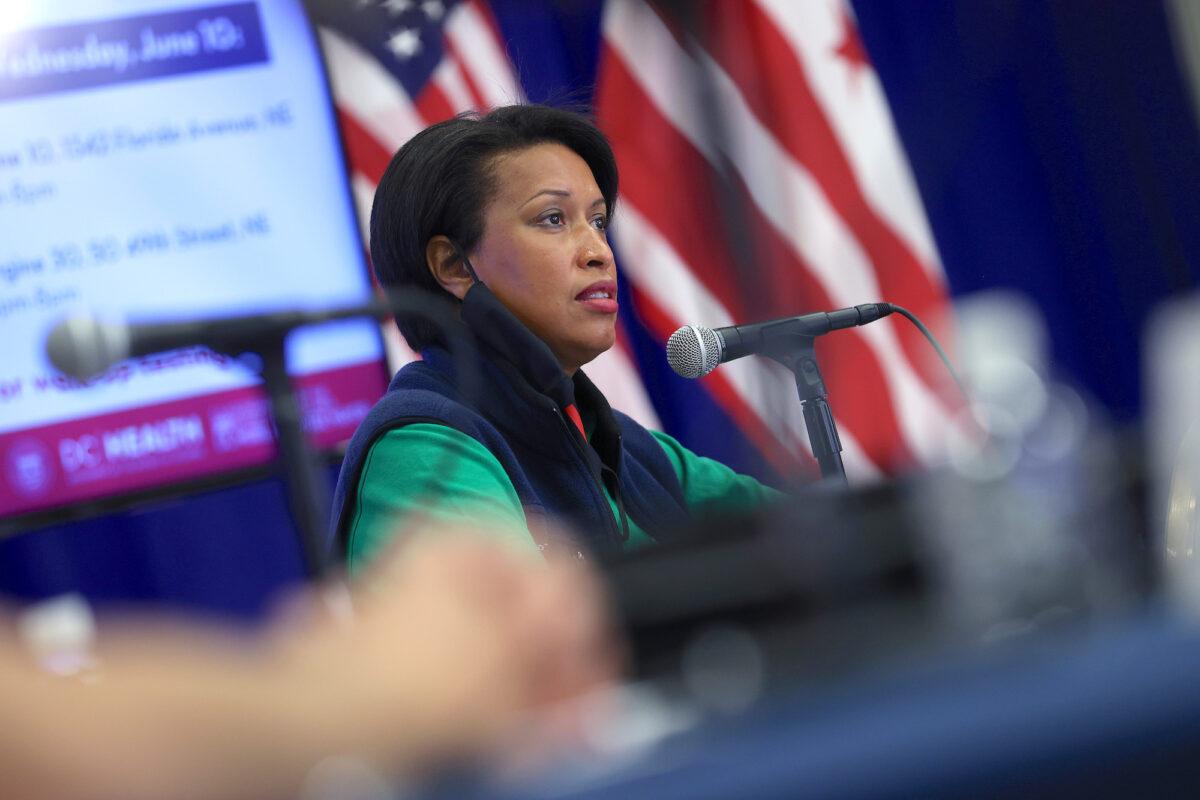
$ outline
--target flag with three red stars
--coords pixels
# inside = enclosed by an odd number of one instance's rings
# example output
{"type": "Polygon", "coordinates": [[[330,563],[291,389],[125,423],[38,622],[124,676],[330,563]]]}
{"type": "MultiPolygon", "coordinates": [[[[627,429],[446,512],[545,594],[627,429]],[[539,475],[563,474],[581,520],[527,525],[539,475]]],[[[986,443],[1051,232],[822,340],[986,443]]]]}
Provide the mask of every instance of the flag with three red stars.
{"type": "MultiPolygon", "coordinates": [[[[730,439],[751,443],[752,462],[786,472],[812,465],[802,416],[790,375],[758,358],[731,362],[694,385],[667,373],[661,344],[682,323],[714,327],[883,300],[900,304],[934,324],[948,307],[944,275],[909,167],[847,0],[731,0],[716,2],[609,0],[604,4],[595,105],[600,124],[612,140],[621,172],[621,201],[611,233],[621,272],[622,308],[617,347],[586,369],[615,405],[651,427],[664,428],[695,449],[747,466],[730,448],[730,439]]],[[[484,0],[307,0],[325,53],[353,175],[354,192],[366,221],[375,184],[396,148],[421,128],[459,112],[521,101],[525,96],[508,52],[537,42],[507,42],[484,0]]],[[[894,473],[935,458],[948,430],[953,405],[918,333],[897,317],[822,338],[817,347],[851,476],[864,477],[894,473]]],[[[389,346],[395,366],[412,356],[394,334],[389,346]]],[[[539,4],[522,0],[529,14],[539,4]]]]}

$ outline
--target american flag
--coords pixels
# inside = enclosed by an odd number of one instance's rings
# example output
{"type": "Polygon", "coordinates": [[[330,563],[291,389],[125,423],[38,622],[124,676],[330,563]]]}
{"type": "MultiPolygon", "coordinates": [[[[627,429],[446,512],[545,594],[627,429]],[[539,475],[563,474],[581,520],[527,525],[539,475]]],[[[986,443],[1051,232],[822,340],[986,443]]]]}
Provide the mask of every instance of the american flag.
{"type": "MultiPolygon", "coordinates": [[[[614,404],[652,428],[682,417],[664,404],[688,403],[687,390],[720,410],[766,462],[784,473],[812,462],[791,375],[759,358],[728,363],[683,392],[663,372],[665,360],[635,345],[648,334],[660,345],[679,325],[691,323],[712,327],[883,300],[905,306],[936,327],[948,308],[945,281],[931,232],[881,87],[857,33],[853,12],[846,0],[734,0],[706,3],[648,3],[641,0],[610,0],[604,5],[595,111],[618,156],[622,197],[613,229],[624,298],[617,348],[586,369],[614,404]]],[[[482,0],[310,0],[351,162],[355,195],[365,221],[376,182],[394,151],[417,130],[459,112],[522,101],[525,97],[506,42],[489,5],[482,0]]],[[[852,477],[869,478],[933,460],[949,428],[952,402],[917,330],[890,320],[824,337],[817,348],[852,477]]],[[[671,431],[701,451],[706,430],[694,427],[671,431]]],[[[394,367],[413,356],[394,334],[388,348],[394,367]]]]}

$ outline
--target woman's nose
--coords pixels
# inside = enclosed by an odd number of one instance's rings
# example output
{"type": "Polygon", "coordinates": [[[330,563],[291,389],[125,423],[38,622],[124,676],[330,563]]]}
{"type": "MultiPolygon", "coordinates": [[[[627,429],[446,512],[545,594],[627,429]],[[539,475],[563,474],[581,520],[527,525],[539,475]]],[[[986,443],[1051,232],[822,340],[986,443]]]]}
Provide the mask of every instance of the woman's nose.
{"type": "Polygon", "coordinates": [[[604,231],[593,227],[589,226],[589,233],[585,235],[584,240],[581,244],[581,264],[589,267],[606,266],[612,262],[613,256],[604,231]]]}

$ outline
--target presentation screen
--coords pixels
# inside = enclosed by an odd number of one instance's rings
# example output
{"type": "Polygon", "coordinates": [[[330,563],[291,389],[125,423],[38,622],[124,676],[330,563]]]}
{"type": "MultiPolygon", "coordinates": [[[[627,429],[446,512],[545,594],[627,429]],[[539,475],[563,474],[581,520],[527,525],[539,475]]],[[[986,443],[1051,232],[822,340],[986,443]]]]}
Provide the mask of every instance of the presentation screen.
{"type": "MultiPolygon", "coordinates": [[[[299,0],[212,3],[165,0],[5,0],[0,6],[0,415],[0,517],[123,496],[267,463],[275,454],[266,398],[247,363],[195,347],[132,359],[82,383],[54,371],[45,354],[45,335],[62,318],[84,315],[120,321],[193,319],[280,310],[336,308],[366,301],[371,290],[333,111],[314,35],[299,0]]],[[[378,327],[365,319],[300,330],[288,342],[288,359],[313,443],[326,448],[346,439],[384,388],[386,376],[378,327]]]]}

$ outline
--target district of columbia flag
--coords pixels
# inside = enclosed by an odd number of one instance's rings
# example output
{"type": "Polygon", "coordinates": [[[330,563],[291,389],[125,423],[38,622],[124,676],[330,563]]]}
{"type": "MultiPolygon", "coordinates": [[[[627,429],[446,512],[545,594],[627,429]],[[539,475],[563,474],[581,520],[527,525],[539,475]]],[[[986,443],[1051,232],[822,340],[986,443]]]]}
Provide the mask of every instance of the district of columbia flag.
{"type": "MultiPolygon", "coordinates": [[[[688,5],[612,0],[605,5],[597,112],[618,156],[622,195],[612,235],[640,322],[661,342],[682,323],[717,327],[883,300],[909,308],[946,339],[947,291],[933,237],[877,76],[859,38],[852,8],[842,0],[745,0],[688,5]]],[[[956,401],[920,332],[897,316],[820,338],[817,351],[844,448],[844,463],[852,480],[897,473],[937,459],[957,412],[956,401]]],[[[758,357],[724,364],[699,384],[771,464],[784,471],[813,466],[802,416],[790,373],[758,357]]]]}

